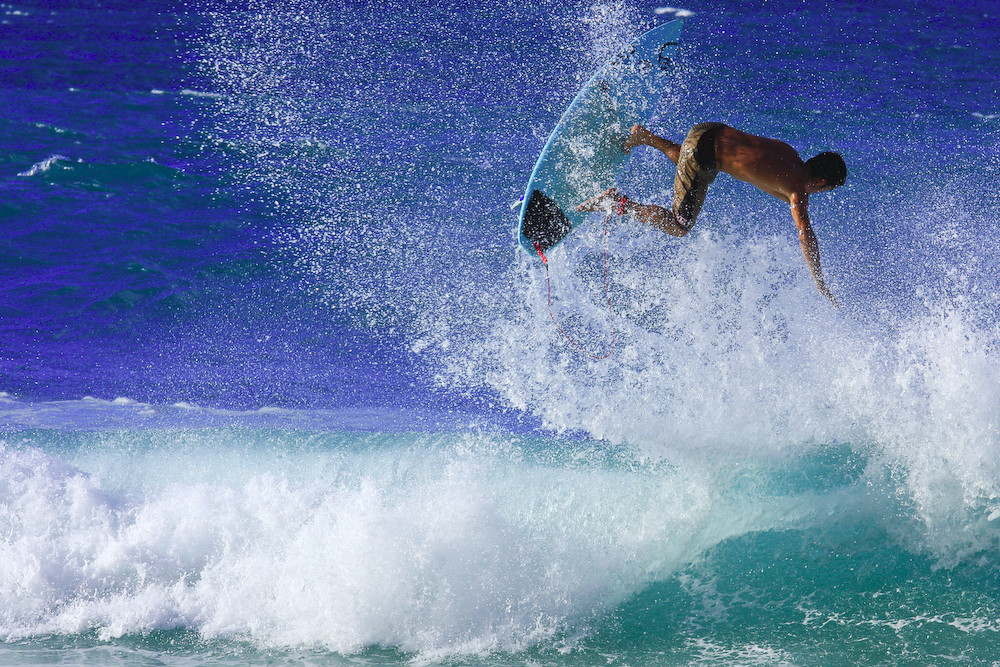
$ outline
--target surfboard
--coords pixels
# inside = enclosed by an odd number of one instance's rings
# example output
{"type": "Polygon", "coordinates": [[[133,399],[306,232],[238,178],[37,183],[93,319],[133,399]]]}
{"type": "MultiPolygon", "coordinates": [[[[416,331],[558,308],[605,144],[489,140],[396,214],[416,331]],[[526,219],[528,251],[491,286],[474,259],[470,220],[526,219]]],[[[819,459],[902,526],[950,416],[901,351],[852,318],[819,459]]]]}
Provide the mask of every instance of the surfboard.
{"type": "Polygon", "coordinates": [[[675,20],[656,27],[639,37],[601,67],[580,90],[550,135],[540,154],[530,177],[520,208],[518,230],[520,246],[530,253],[546,252],[558,244],[591,214],[575,211],[577,205],[610,187],[627,164],[629,157],[622,149],[633,124],[648,122],[661,96],[677,45],[683,21],[675,20]]]}

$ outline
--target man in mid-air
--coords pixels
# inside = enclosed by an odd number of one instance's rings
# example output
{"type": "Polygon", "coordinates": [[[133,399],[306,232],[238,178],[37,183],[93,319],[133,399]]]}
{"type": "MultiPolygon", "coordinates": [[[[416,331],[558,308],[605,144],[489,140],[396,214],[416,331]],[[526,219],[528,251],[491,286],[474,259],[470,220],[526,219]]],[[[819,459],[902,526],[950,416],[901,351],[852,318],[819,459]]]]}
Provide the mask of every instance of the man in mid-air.
{"type": "Polygon", "coordinates": [[[685,236],[691,229],[702,207],[708,187],[720,170],[788,203],[798,231],[802,249],[818,290],[835,305],[839,305],[823,279],[818,244],[808,216],[809,195],[830,190],[845,183],[847,170],[841,155],[831,152],[824,152],[804,162],[792,147],[778,140],[747,134],[721,123],[701,123],[692,128],[681,145],[657,136],[641,125],[634,126],[624,145],[625,153],[642,144],[660,150],[677,165],[674,187],[675,193],[672,209],[632,201],[612,188],[578,206],[577,211],[612,210],[621,215],[631,214],[642,222],[674,236],[685,236]]]}

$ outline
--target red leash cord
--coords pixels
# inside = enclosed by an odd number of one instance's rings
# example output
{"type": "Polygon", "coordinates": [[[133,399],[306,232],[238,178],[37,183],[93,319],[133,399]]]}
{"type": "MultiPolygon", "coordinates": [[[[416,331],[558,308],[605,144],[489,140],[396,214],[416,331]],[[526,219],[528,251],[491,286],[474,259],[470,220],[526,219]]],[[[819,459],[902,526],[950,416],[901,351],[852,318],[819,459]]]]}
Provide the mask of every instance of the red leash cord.
{"type": "Polygon", "coordinates": [[[594,360],[601,360],[609,358],[613,353],[617,338],[614,313],[611,307],[610,292],[610,282],[607,247],[608,243],[608,225],[611,214],[606,215],[604,223],[603,246],[603,259],[605,278],[605,294],[608,311],[608,317],[611,328],[611,341],[606,353],[600,356],[592,354],[565,332],[555,317],[552,307],[552,295],[551,278],[548,263],[548,259],[537,242],[534,243],[536,251],[542,260],[546,271],[548,307],[550,317],[558,330],[573,346],[594,360]]]}

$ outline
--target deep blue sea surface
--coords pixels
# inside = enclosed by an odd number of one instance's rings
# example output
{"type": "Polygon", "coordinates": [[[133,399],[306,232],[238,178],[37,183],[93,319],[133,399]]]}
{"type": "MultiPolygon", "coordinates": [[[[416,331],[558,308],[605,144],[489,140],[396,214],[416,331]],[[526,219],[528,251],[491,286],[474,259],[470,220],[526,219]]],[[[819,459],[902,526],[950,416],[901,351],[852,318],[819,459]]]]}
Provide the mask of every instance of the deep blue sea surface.
{"type": "MultiPolygon", "coordinates": [[[[0,664],[210,665],[919,665],[1000,663],[1000,58],[999,3],[696,0],[677,8],[637,1],[347,2],[256,0],[246,2],[2,1],[0,11],[0,664]],[[851,172],[844,188],[812,196],[811,213],[829,283],[844,307],[835,310],[814,288],[786,205],[724,175],[715,182],[696,228],[683,240],[616,218],[607,235],[610,301],[618,334],[611,358],[595,362],[567,342],[550,320],[544,271],[514,243],[514,210],[538,153],[563,110],[592,71],[642,31],[678,16],[686,20],[674,71],[651,126],[678,141],[694,123],[712,120],[786,141],[807,157],[825,149],[842,152],[851,172]]],[[[584,347],[600,351],[609,341],[601,224],[575,232],[551,257],[553,312],[584,347]]],[[[618,186],[635,199],[664,203],[672,198],[673,164],[651,149],[638,149],[618,186]]]]}

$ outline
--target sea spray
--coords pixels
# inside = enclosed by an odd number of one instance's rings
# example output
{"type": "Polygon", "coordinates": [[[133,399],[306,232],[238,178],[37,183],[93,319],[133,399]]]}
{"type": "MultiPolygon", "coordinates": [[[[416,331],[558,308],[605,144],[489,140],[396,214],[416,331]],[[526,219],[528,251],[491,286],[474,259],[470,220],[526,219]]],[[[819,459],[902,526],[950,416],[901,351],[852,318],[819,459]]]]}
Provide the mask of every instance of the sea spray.
{"type": "MultiPolygon", "coordinates": [[[[104,639],[173,628],[195,629],[205,637],[244,638],[273,647],[316,646],[351,654],[373,643],[413,652],[464,653],[498,650],[516,651],[590,628],[602,615],[651,583],[666,577],[715,543],[750,530],[799,525],[815,512],[816,503],[762,495],[752,475],[739,482],[692,468],[634,461],[594,443],[473,436],[373,437],[362,434],[318,435],[307,441],[284,432],[230,430],[214,432],[128,432],[83,434],[59,457],[44,453],[55,433],[40,430],[0,450],[5,505],[3,637],[9,639],[94,630],[104,639]],[[156,476],[164,446],[175,458],[167,479],[156,476]],[[70,461],[103,471],[114,491],[70,461]],[[733,512],[748,502],[755,510],[733,512]],[[281,463],[290,453],[295,465],[281,463]]],[[[813,492],[843,494],[836,485],[813,492]]]]}

